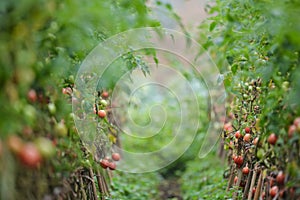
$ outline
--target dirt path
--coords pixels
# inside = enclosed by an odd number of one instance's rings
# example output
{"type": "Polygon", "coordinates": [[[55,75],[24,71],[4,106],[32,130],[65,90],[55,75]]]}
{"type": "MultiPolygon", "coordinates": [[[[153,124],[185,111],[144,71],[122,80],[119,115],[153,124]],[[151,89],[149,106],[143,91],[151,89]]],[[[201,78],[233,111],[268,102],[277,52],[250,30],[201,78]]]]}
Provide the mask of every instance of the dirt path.
{"type": "Polygon", "coordinates": [[[168,178],[170,179],[166,179],[159,185],[159,189],[160,193],[159,195],[161,200],[165,200],[169,199],[176,200],[183,200],[182,196],[181,195],[180,183],[179,183],[177,178],[168,178]]]}

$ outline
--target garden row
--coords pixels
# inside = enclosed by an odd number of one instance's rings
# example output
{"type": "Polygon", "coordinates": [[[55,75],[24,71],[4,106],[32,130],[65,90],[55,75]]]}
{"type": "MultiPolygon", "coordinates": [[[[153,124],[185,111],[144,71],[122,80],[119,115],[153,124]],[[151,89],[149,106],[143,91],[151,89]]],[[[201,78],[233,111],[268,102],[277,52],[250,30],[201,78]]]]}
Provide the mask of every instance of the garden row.
{"type": "Polygon", "coordinates": [[[218,2],[208,10],[215,15],[206,23],[201,28],[202,43],[212,56],[224,77],[224,83],[226,88],[228,101],[227,105],[228,115],[224,120],[225,124],[222,140],[230,169],[223,175],[228,178],[227,191],[231,191],[233,199],[298,199],[300,195],[300,176],[299,172],[300,166],[300,104],[298,99],[300,95],[300,86],[299,82],[300,72],[300,44],[299,35],[300,25],[295,14],[300,8],[300,4],[294,1],[279,2],[275,1],[244,1],[228,0],[218,2]]]}

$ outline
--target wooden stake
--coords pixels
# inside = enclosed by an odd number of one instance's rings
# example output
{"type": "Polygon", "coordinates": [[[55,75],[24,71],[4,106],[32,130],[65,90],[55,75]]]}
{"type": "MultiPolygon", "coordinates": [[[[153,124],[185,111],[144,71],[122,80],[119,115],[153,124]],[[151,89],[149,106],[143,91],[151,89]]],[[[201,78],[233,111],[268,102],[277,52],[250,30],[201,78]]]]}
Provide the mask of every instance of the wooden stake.
{"type": "Polygon", "coordinates": [[[259,199],[261,192],[262,185],[263,179],[263,172],[261,169],[260,174],[260,176],[259,177],[257,186],[254,198],[254,200],[259,200],[259,199]]]}
{"type": "Polygon", "coordinates": [[[230,191],[229,190],[232,186],[232,185],[234,178],[234,169],[233,165],[231,165],[230,174],[228,183],[226,191],[230,191]]]}
{"type": "Polygon", "coordinates": [[[257,170],[255,166],[254,171],[252,177],[251,183],[248,195],[248,200],[251,200],[252,198],[252,194],[253,196],[252,192],[255,184],[257,174],[257,170]]]}
{"type": "Polygon", "coordinates": [[[92,168],[89,168],[89,172],[91,179],[92,186],[93,192],[94,200],[97,200],[97,198],[98,200],[96,187],[94,179],[94,174],[92,168]]]}
{"type": "MultiPolygon", "coordinates": [[[[248,196],[249,190],[249,189],[251,182],[253,172],[251,168],[249,175],[248,173],[248,176],[245,188],[244,187],[243,200],[246,200],[248,196]]],[[[251,193],[253,192],[251,191],[250,191],[251,193]]]]}

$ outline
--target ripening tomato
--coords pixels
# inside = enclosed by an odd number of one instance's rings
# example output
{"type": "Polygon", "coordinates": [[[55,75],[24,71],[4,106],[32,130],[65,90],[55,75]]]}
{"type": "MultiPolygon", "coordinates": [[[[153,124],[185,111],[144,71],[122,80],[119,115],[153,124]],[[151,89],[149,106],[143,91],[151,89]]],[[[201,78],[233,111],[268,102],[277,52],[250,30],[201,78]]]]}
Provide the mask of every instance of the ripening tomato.
{"type": "Polygon", "coordinates": [[[293,124],[297,127],[299,127],[300,125],[300,117],[296,117],[298,118],[295,118],[293,124]]]}
{"type": "Polygon", "coordinates": [[[23,141],[17,136],[16,135],[12,135],[8,137],[7,140],[7,144],[9,149],[14,153],[18,154],[21,150],[23,145],[23,141]]]}
{"type": "Polygon", "coordinates": [[[256,145],[257,145],[259,138],[257,137],[253,140],[253,144],[256,145]]]}
{"type": "Polygon", "coordinates": [[[269,192],[270,196],[274,198],[277,194],[279,190],[278,187],[279,186],[273,186],[270,190],[269,192]]]}
{"type": "Polygon", "coordinates": [[[250,127],[245,127],[245,131],[246,133],[250,133],[251,130],[250,127]]]}
{"type": "Polygon", "coordinates": [[[268,138],[268,143],[272,145],[275,145],[277,141],[277,135],[276,137],[275,133],[272,133],[268,138]]]}
{"type": "Polygon", "coordinates": [[[252,135],[248,133],[246,134],[245,135],[243,139],[245,142],[250,142],[251,136],[252,135]]]}
{"type": "Polygon", "coordinates": [[[291,125],[289,128],[288,133],[288,137],[291,138],[292,138],[294,134],[297,130],[297,127],[295,125],[291,125]]]}
{"type": "Polygon", "coordinates": [[[62,93],[64,94],[71,95],[73,91],[72,90],[70,87],[66,87],[62,89],[62,93]]]}
{"type": "Polygon", "coordinates": [[[238,177],[236,175],[234,179],[234,184],[236,184],[238,180],[238,177]]]}
{"type": "Polygon", "coordinates": [[[28,167],[33,168],[34,168],[38,167],[42,160],[41,157],[40,153],[36,147],[36,146],[31,143],[26,143],[28,144],[23,145],[18,155],[21,162],[23,164],[28,167]]]}
{"type": "Polygon", "coordinates": [[[30,102],[33,103],[37,101],[37,94],[35,90],[34,89],[30,89],[27,94],[27,97],[30,102]]]}
{"type": "Polygon", "coordinates": [[[109,93],[107,91],[103,91],[101,95],[102,98],[107,99],[109,97],[109,93]]]}
{"type": "Polygon", "coordinates": [[[231,141],[230,140],[228,147],[229,145],[229,149],[233,149],[234,147],[234,143],[231,141]]]}
{"type": "Polygon", "coordinates": [[[113,153],[112,155],[112,159],[115,161],[119,161],[120,159],[120,154],[118,153],[113,153]]]}
{"type": "Polygon", "coordinates": [[[105,118],[106,116],[106,111],[104,110],[99,110],[98,112],[98,116],[101,118],[105,118]]]}
{"type": "Polygon", "coordinates": [[[233,130],[232,124],[229,122],[225,124],[224,125],[224,130],[230,132],[233,130]]]}
{"type": "Polygon", "coordinates": [[[246,175],[250,173],[248,172],[250,171],[248,167],[247,166],[242,169],[242,173],[246,175]]]}
{"type": "Polygon", "coordinates": [[[277,183],[281,185],[283,185],[285,180],[285,176],[283,172],[281,171],[280,171],[277,176],[276,179],[277,183]]]}
{"type": "Polygon", "coordinates": [[[235,136],[238,140],[241,136],[240,131],[238,131],[235,133],[235,136]]]}

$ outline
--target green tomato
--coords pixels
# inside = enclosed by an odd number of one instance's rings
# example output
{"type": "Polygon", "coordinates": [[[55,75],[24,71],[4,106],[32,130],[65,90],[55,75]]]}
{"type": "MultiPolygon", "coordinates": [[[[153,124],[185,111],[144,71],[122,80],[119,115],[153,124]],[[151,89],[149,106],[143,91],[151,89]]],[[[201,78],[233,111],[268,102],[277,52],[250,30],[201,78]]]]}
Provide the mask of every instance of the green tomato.
{"type": "Polygon", "coordinates": [[[288,91],[289,87],[289,82],[288,81],[284,81],[282,84],[282,87],[284,91],[288,91]]]}
{"type": "Polygon", "coordinates": [[[56,124],[54,129],[57,136],[63,137],[67,136],[68,130],[66,126],[63,122],[60,122],[56,124]]]}
{"type": "Polygon", "coordinates": [[[54,103],[49,103],[48,105],[48,109],[50,113],[50,114],[54,115],[56,112],[56,107],[54,103]]]}
{"type": "Polygon", "coordinates": [[[257,152],[257,157],[260,159],[262,159],[264,155],[264,150],[263,149],[259,149],[257,152]]]}
{"type": "Polygon", "coordinates": [[[40,153],[44,158],[49,158],[55,155],[55,149],[53,144],[52,141],[46,138],[41,137],[39,138],[35,141],[36,146],[40,153]]]}
{"type": "Polygon", "coordinates": [[[103,99],[104,100],[99,101],[101,102],[99,103],[105,107],[109,104],[108,103],[107,101],[103,99]]]}
{"type": "Polygon", "coordinates": [[[23,109],[24,118],[30,120],[28,121],[32,122],[36,120],[36,110],[33,106],[29,105],[26,105],[23,109]]]}

